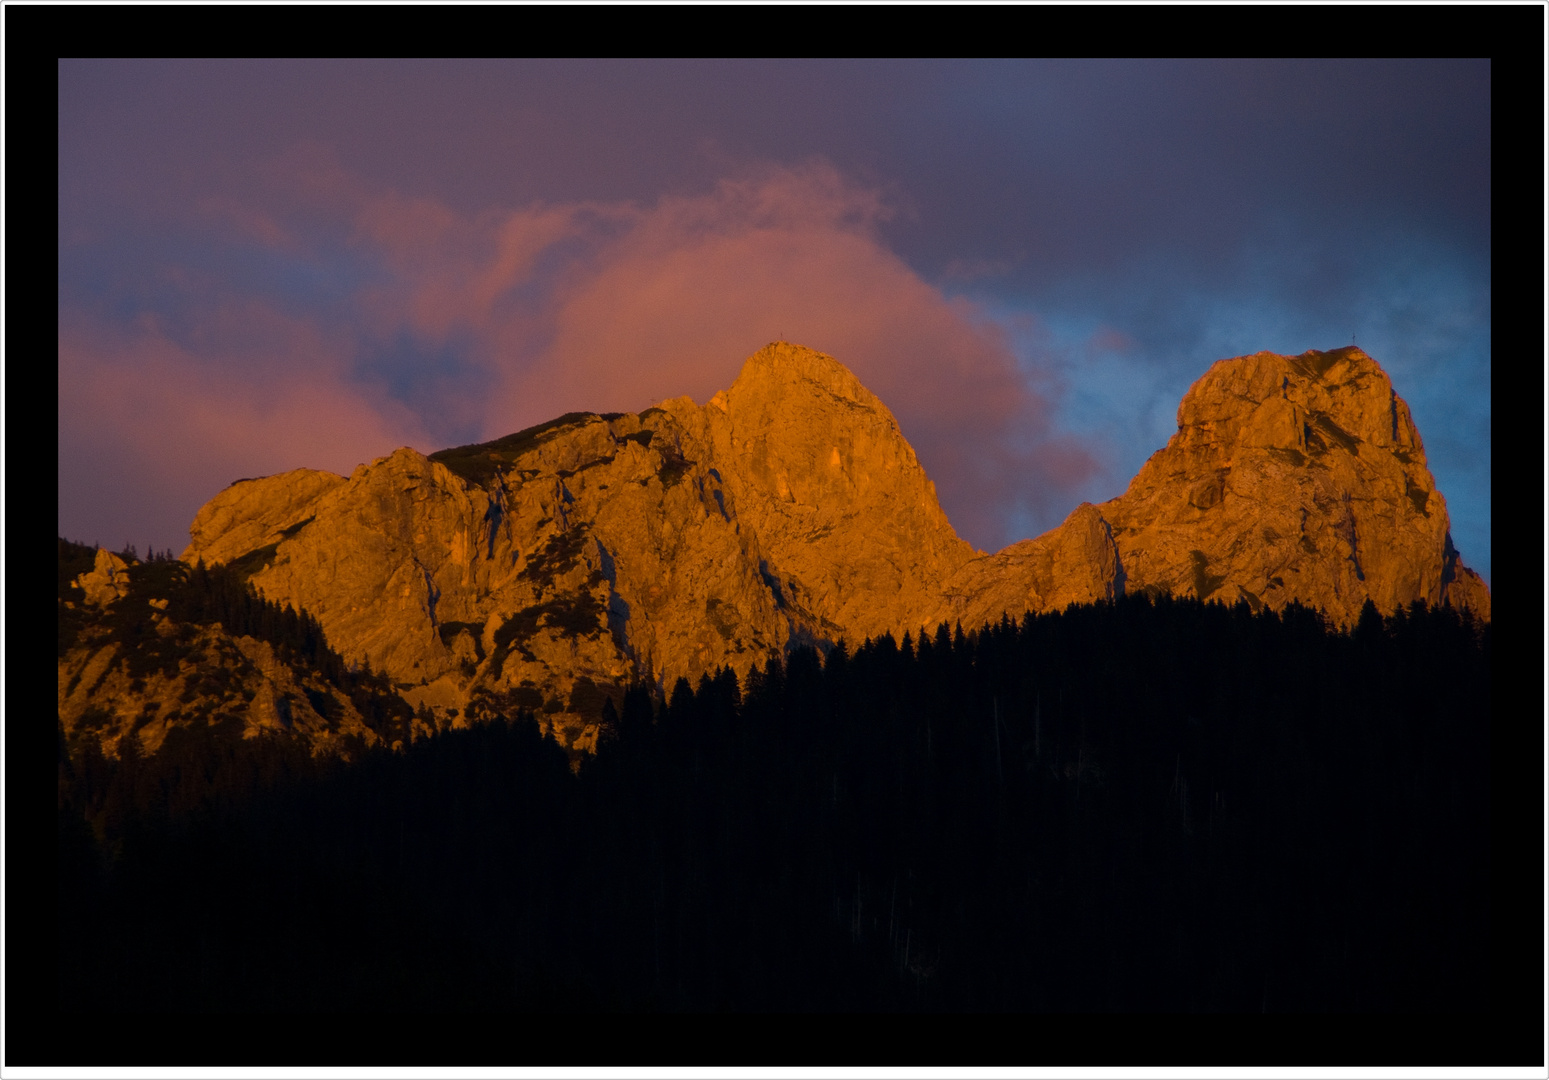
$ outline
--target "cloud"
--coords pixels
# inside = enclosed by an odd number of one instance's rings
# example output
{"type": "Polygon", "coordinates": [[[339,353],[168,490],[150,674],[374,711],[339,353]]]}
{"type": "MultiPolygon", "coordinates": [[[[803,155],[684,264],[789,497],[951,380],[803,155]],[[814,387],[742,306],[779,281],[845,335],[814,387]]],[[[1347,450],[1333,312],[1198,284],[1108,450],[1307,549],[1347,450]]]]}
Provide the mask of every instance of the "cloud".
{"type": "Polygon", "coordinates": [[[497,375],[500,391],[483,426],[489,437],[574,409],[638,410],[666,397],[687,394],[702,402],[734,379],[745,356],[778,336],[806,344],[840,358],[891,408],[935,481],[952,522],[972,542],[991,549],[1018,537],[1007,534],[1011,511],[1064,494],[1093,468],[1091,456],[1067,436],[1046,462],[1049,404],[1034,391],[1001,329],[970,301],[949,298],[918,275],[876,238],[876,226],[890,211],[874,191],[849,185],[831,168],[815,165],[722,182],[707,194],[664,198],[651,207],[555,207],[512,214],[498,225],[496,252],[456,274],[443,259],[427,265],[406,307],[419,331],[449,335],[461,324],[497,375]],[[528,287],[551,255],[536,301],[504,305],[503,299],[528,287]]]}
{"type": "MultiPolygon", "coordinates": [[[[834,354],[891,408],[935,483],[950,519],[966,539],[987,550],[1019,538],[1013,523],[1055,525],[1072,503],[1069,493],[1096,468],[1080,440],[1050,431],[1051,404],[999,324],[977,305],[926,282],[879,239],[878,228],[893,212],[878,190],[852,184],[827,164],[762,169],[696,194],[664,196],[654,203],[555,203],[467,214],[432,199],[370,190],[315,155],[298,155],[291,181],[271,186],[269,206],[207,201],[198,211],[236,256],[257,250],[291,268],[278,276],[345,282],[309,310],[304,289],[269,298],[243,277],[234,297],[205,285],[172,320],[61,329],[61,500],[67,497],[65,438],[119,443],[150,486],[181,493],[174,502],[196,506],[234,478],[305,465],[342,471],[405,443],[424,449],[503,434],[575,409],[637,411],[664,398],[687,394],[702,402],[732,382],[746,356],[779,336],[834,354]]],[[[222,261],[206,257],[201,274],[222,261]]]]}
{"type": "MultiPolygon", "coordinates": [[[[60,322],[94,327],[93,351],[129,362],[143,342],[139,316],[153,311],[186,376],[221,371],[234,410],[252,393],[229,370],[239,355],[278,385],[310,379],[308,396],[376,414],[380,437],[429,449],[502,433],[570,407],[633,408],[670,393],[706,394],[733,378],[742,356],[780,332],[840,356],[892,406],[931,470],[955,523],[986,547],[1005,506],[1029,533],[1057,522],[1077,499],[1113,496],[1170,431],[1178,395],[1216,358],[1268,347],[1288,352],[1358,340],[1386,365],[1417,415],[1465,557],[1489,574],[1491,61],[1465,61],[511,63],[63,62],[58,86],[60,322]],[[280,311],[327,340],[323,352],[234,343],[250,303],[280,311]],[[946,357],[980,373],[932,408],[927,363],[946,357]],[[1022,357],[1031,394],[1001,379],[1003,333],[1022,357]],[[1031,311],[1050,328],[1050,349],[1027,341],[1015,318],[1031,311]],[[654,306],[629,302],[628,286],[653,289],[654,306]],[[835,162],[759,170],[749,162],[835,162]],[[1102,469],[1071,489],[1095,456],[1102,469]],[[1104,325],[1134,341],[1099,340],[1104,325]]],[[[164,497],[125,467],[95,488],[121,457],[113,447],[92,459],[61,459],[61,510],[113,524],[107,502],[135,511],[164,497]]],[[[61,402],[61,420],[87,440],[116,431],[118,412],[78,397],[61,402]]],[[[260,424],[250,446],[230,444],[231,460],[269,460],[260,424]]],[[[211,493],[203,488],[178,496],[194,508],[211,493]]]]}
{"type": "Polygon", "coordinates": [[[314,329],[250,304],[245,322],[229,311],[204,328],[205,349],[192,349],[171,339],[155,319],[145,318],[129,329],[83,324],[61,326],[58,357],[60,534],[115,546],[125,540],[181,549],[186,540],[186,527],[201,504],[235,480],[308,466],[348,474],[356,464],[389,453],[399,445],[424,441],[424,432],[411,412],[340,375],[346,363],[314,329]],[[234,350],[222,340],[228,334],[249,339],[249,347],[234,350]]]}

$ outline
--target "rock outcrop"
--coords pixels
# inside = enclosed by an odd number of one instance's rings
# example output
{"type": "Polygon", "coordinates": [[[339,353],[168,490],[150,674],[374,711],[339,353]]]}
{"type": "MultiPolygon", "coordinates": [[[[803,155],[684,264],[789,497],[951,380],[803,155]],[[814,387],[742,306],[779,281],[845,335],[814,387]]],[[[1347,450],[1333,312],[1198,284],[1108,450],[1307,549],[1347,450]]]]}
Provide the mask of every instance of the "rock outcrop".
{"type": "Polygon", "coordinates": [[[1352,624],[1368,597],[1384,613],[1418,600],[1472,607],[1488,619],[1488,592],[1473,572],[1456,568],[1444,498],[1435,486],[1410,411],[1375,360],[1354,347],[1292,356],[1261,353],[1217,362],[1186,394],[1178,411],[1178,433],[1145,464],[1124,495],[1099,507],[1113,531],[1130,589],[1151,589],[1278,609],[1293,600],[1323,609],[1339,625],[1352,624]]]}
{"type": "Polygon", "coordinates": [[[1407,406],[1375,360],[1354,347],[1289,357],[1266,352],[1219,361],[1188,390],[1178,409],[1178,432],[1142,468],[1123,495],[1077,515],[1046,535],[993,556],[999,577],[979,560],[965,571],[984,583],[958,587],[950,598],[975,620],[1014,600],[1025,584],[1031,611],[1101,595],[1111,581],[1118,591],[1148,591],[1280,609],[1294,601],[1321,609],[1338,625],[1353,625],[1368,598],[1385,614],[1420,600],[1469,608],[1488,621],[1489,591],[1477,574],[1462,565],[1451,543],[1445,500],[1437,490],[1407,406]],[[1007,557],[1033,544],[1091,555],[1068,558],[1063,580],[1076,594],[1045,600],[1036,564],[1007,557]],[[1110,572],[1108,549],[1094,541],[1093,513],[1109,528],[1119,566],[1110,572]]]}
{"type": "Polygon", "coordinates": [[[199,512],[184,559],[239,564],[266,596],[311,611],[343,654],[388,672],[410,702],[448,716],[514,706],[535,709],[566,746],[590,746],[605,699],[642,676],[665,688],[728,665],[742,672],[795,645],[863,637],[923,621],[939,604],[939,583],[975,555],[942,513],[932,486],[890,412],[837,360],[782,342],[751,356],[734,385],[702,407],[683,397],[634,414],[573,414],[496,441],[424,456],[406,447],[343,478],[308,470],[234,484],[199,512]]]}
{"type": "Polygon", "coordinates": [[[975,557],[944,582],[941,602],[923,624],[928,628],[943,622],[973,627],[996,621],[1008,613],[1017,618],[1026,611],[1058,610],[1073,604],[1111,600],[1125,593],[1125,575],[1110,527],[1093,504],[1083,503],[1057,528],[1034,539],[1020,541],[995,554],[975,557]]]}
{"type": "Polygon", "coordinates": [[[82,591],[84,603],[96,607],[105,607],[127,594],[129,587],[127,570],[129,566],[124,559],[100,547],[96,552],[94,569],[75,578],[75,585],[82,591]]]}
{"type": "Polygon", "coordinates": [[[750,357],[732,388],[715,396],[698,415],[707,423],[709,447],[740,507],[743,519],[759,537],[777,593],[786,607],[809,613],[832,636],[871,637],[915,623],[939,603],[940,584],[977,553],[954,532],[924,471],[890,411],[834,358],[794,345],[779,342],[750,357]]]}
{"type": "Polygon", "coordinates": [[[735,383],[701,407],[682,397],[635,414],[572,414],[496,441],[423,455],[406,447],[342,477],[307,469],[232,485],[198,513],[184,559],[238,565],[265,596],[312,612],[340,653],[388,673],[408,701],[447,721],[514,706],[534,709],[566,746],[592,746],[605,702],[635,678],[666,688],[728,665],[741,672],[791,648],[959,622],[966,626],[1145,589],[1278,608],[1294,600],[1320,607],[1339,623],[1353,622],[1368,597],[1386,612],[1415,600],[1466,605],[1488,618],[1488,590],[1451,549],[1446,512],[1407,409],[1376,362],[1355,348],[1287,357],[1266,353],[1217,362],[1182,400],[1178,434],[1147,462],[1124,495],[1099,505],[1082,504],[1058,529],[985,556],[957,537],[893,415],[835,359],[799,346],[777,342],[749,358],[735,383]]]}
{"type": "MultiPolygon", "coordinates": [[[[332,684],[304,657],[278,652],[268,641],[229,632],[219,623],[197,625],[168,616],[169,600],[134,592],[133,576],[146,566],[98,549],[95,569],[61,585],[59,609],[58,715],[62,733],[72,745],[84,736],[94,740],[109,756],[121,756],[125,739],[135,739],[143,753],[156,753],[175,730],[213,729],[241,739],[272,735],[295,740],[313,754],[337,754],[376,745],[381,739],[365,722],[351,695],[332,684]],[[100,581],[105,567],[112,570],[111,588],[100,581]]],[[[404,707],[378,690],[377,698],[404,707]]],[[[371,692],[354,695],[369,702],[371,692]]]]}

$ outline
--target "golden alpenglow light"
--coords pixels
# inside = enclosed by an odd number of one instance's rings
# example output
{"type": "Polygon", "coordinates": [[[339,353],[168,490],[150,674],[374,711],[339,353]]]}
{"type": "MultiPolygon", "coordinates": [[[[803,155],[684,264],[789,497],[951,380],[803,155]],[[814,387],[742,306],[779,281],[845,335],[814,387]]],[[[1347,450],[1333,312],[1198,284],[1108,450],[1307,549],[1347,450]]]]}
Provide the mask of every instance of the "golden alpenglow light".
{"type": "Polygon", "coordinates": [[[979,555],[952,529],[920,464],[888,409],[833,357],[781,342],[750,356],[736,382],[702,407],[679,397],[637,414],[573,414],[492,442],[424,455],[405,447],[344,477],[308,470],[234,484],[199,511],[184,559],[240,564],[267,598],[307,609],[322,623],[334,648],[386,672],[413,706],[427,705],[442,725],[517,707],[532,708],[566,746],[592,747],[604,701],[636,677],[667,687],[729,665],[740,673],[794,646],[984,621],[1151,589],[1277,608],[1298,599],[1349,623],[1369,596],[1386,612],[1415,599],[1466,604],[1488,619],[1489,592],[1449,547],[1445,506],[1430,475],[1408,411],[1376,363],[1356,349],[1283,357],[1265,353],[1217,363],[1184,397],[1177,434],[1117,500],[1077,508],[1060,528],[992,555],[979,555]]]}
{"type": "Polygon", "coordinates": [[[1125,494],[1098,507],[1112,528],[1130,592],[1146,588],[1279,609],[1293,600],[1323,609],[1337,624],[1352,624],[1369,597],[1384,614],[1418,600],[1469,607],[1488,620],[1490,593],[1477,574],[1463,566],[1451,546],[1445,502],[1434,482],[1408,408],[1374,359],[1354,347],[1290,357],[1264,353],[1217,362],[1185,395],[1178,411],[1178,433],[1142,467],[1125,494]]]}

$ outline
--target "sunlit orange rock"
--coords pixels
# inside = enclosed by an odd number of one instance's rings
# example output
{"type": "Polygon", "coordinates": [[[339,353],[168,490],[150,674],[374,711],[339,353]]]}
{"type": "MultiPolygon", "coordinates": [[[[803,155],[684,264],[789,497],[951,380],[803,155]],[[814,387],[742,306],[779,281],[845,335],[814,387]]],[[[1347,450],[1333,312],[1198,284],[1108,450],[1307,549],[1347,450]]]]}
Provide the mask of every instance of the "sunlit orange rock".
{"type": "Polygon", "coordinates": [[[1216,362],[1189,390],[1178,407],[1178,432],[1147,461],[1122,496],[1077,513],[1055,530],[970,564],[949,587],[946,612],[963,611],[965,625],[991,617],[1002,603],[1014,612],[1025,589],[1027,610],[1042,610],[1121,591],[1167,593],[1279,609],[1294,601],[1321,609],[1338,625],[1352,625],[1368,598],[1385,614],[1420,600],[1469,608],[1489,620],[1489,589],[1452,549],[1445,500],[1437,490],[1407,406],[1375,360],[1354,347],[1289,357],[1266,352],[1216,362]],[[1065,592],[1049,593],[1051,551],[1066,552],[1064,566],[1051,574],[1065,592]],[[1095,520],[1107,527],[1118,563],[1116,568],[1095,520]]]}
{"type": "Polygon", "coordinates": [[[83,590],[85,603],[95,606],[104,606],[113,602],[125,595],[129,587],[127,572],[127,564],[124,559],[100,547],[96,552],[95,563],[92,571],[80,575],[74,583],[83,590]]]}
{"type": "Polygon", "coordinates": [[[741,517],[757,534],[786,607],[810,612],[831,638],[846,634],[852,641],[909,626],[938,605],[942,583],[977,553],[954,532],[924,471],[890,411],[835,359],[801,346],[779,342],[750,357],[731,388],[715,396],[699,414],[708,427],[712,455],[741,509],[741,517]]]}
{"type": "Polygon", "coordinates": [[[923,622],[926,629],[942,622],[972,627],[999,620],[1004,613],[1019,618],[1026,611],[1058,610],[1073,604],[1112,600],[1124,594],[1125,580],[1110,527],[1096,508],[1084,502],[1059,527],[1033,539],[1021,541],[994,554],[975,557],[944,582],[941,602],[923,622]]]}
{"type": "Polygon", "coordinates": [[[406,447],[342,477],[307,469],[232,485],[199,512],[184,559],[238,564],[266,596],[310,610],[341,654],[386,672],[412,704],[429,708],[443,726],[494,710],[532,708],[566,746],[594,746],[603,700],[636,678],[664,687],[729,666],[740,672],[794,646],[986,621],[1148,590],[1278,607],[1299,599],[1348,624],[1369,597],[1385,612],[1418,599],[1467,605],[1488,619],[1489,591],[1450,548],[1447,515],[1407,409],[1376,362],[1355,348],[1288,357],[1265,353],[1217,362],[1179,405],[1179,432],[1147,462],[1122,497],[1077,508],[1059,528],[991,555],[977,553],[951,529],[931,483],[888,409],[832,356],[778,342],[749,358],[735,383],[703,405],[678,397],[637,414],[573,414],[492,442],[424,455],[406,447]]]}
{"type": "Polygon", "coordinates": [[[174,729],[206,725],[227,728],[244,739],[279,730],[301,741],[313,754],[334,754],[347,740],[356,739],[369,746],[378,741],[348,697],[300,661],[279,659],[270,645],[250,637],[232,637],[219,627],[181,625],[162,619],[157,630],[164,637],[175,637],[181,658],[169,668],[133,673],[125,650],[107,625],[91,625],[58,662],[58,717],[67,740],[89,733],[109,756],[120,756],[124,739],[136,739],[144,753],[155,753],[174,729]],[[317,711],[319,703],[332,715],[327,719],[317,711]]]}
{"type": "Polygon", "coordinates": [[[1469,606],[1488,619],[1488,590],[1451,552],[1448,515],[1407,407],[1375,360],[1354,347],[1290,356],[1262,353],[1217,362],[1185,395],[1178,411],[1178,432],[1142,468],[1123,495],[1098,507],[1113,530],[1130,591],[1145,588],[1279,609],[1293,600],[1323,609],[1338,625],[1352,624],[1369,597],[1384,614],[1418,600],[1469,606]]]}

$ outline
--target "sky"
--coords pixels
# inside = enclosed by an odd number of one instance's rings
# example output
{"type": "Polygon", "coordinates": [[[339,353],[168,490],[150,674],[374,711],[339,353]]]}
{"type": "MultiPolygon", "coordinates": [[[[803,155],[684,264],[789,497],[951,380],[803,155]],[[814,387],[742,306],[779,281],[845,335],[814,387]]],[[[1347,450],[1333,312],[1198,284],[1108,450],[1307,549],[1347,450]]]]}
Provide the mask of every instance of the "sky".
{"type": "Polygon", "coordinates": [[[234,480],[308,466],[344,474],[405,444],[423,452],[497,437],[569,411],[635,411],[685,393],[702,404],[768,341],[795,340],[839,358],[895,413],[961,536],[987,551],[1057,526],[1080,502],[1113,498],[1175,430],[1179,398],[1215,360],[1262,350],[1292,353],[1357,344],[1381,363],[1411,408],[1465,561],[1490,580],[1491,168],[1490,61],[488,61],[59,61],[59,534],[75,541],[182,551],[197,509],[234,480]]]}

